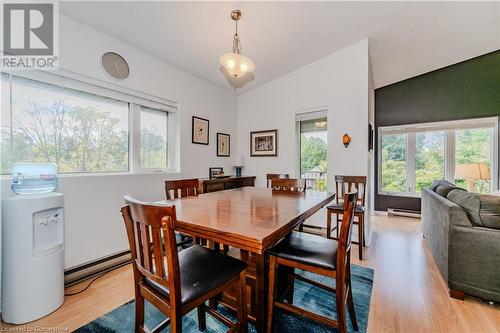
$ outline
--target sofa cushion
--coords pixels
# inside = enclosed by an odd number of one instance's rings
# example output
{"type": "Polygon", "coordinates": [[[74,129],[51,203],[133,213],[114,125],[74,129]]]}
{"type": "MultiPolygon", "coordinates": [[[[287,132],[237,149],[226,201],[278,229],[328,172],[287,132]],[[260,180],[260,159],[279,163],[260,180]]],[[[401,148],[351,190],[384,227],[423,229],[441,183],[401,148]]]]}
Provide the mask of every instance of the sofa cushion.
{"type": "Polygon", "coordinates": [[[445,198],[447,198],[448,194],[453,190],[458,190],[465,191],[465,190],[454,185],[446,181],[444,181],[444,182],[438,185],[435,192],[441,196],[445,198]]]}
{"type": "Polygon", "coordinates": [[[498,229],[500,229],[500,197],[498,196],[488,195],[457,190],[453,190],[448,193],[447,199],[461,206],[467,214],[472,224],[476,226],[498,229]]]}
{"type": "Polygon", "coordinates": [[[448,185],[453,186],[455,185],[451,183],[446,180],[436,180],[431,184],[430,189],[435,192],[436,192],[437,187],[440,185],[448,185]]]}
{"type": "Polygon", "coordinates": [[[442,179],[440,180],[436,180],[431,184],[430,189],[431,190],[446,198],[447,194],[453,189],[458,188],[456,185],[446,180],[442,179]]]}

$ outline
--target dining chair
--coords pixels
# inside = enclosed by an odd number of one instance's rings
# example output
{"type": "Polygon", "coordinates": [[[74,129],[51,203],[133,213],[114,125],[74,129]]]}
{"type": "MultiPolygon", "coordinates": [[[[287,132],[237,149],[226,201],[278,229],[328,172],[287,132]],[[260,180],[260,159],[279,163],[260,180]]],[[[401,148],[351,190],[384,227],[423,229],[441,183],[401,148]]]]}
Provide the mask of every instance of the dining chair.
{"type": "Polygon", "coordinates": [[[363,248],[365,245],[364,224],[365,210],[366,176],[355,176],[335,175],[336,196],[336,200],[335,204],[326,207],[327,215],[327,238],[332,238],[331,232],[336,229],[336,237],[333,238],[338,240],[339,234],[339,222],[341,222],[340,216],[343,210],[343,204],[338,198],[343,198],[344,194],[350,191],[355,187],[358,191],[358,198],[354,214],[356,218],[354,224],[358,226],[358,241],[352,241],[359,246],[358,256],[361,261],[363,258],[363,248]],[[335,224],[336,222],[335,228],[332,228],[332,220],[331,218],[332,214],[336,214],[335,224]]]}
{"type": "Polygon", "coordinates": [[[271,180],[271,187],[272,189],[277,191],[296,192],[305,193],[306,189],[306,180],[304,179],[283,179],[275,178],[271,180]]]}
{"type": "Polygon", "coordinates": [[[271,187],[271,183],[273,179],[289,179],[289,174],[266,174],[267,186],[269,188],[271,187]]]}
{"type": "Polygon", "coordinates": [[[191,179],[171,180],[165,181],[165,189],[167,200],[172,200],[177,198],[181,198],[189,196],[197,196],[198,194],[199,180],[195,178],[191,179]]]}
{"type": "Polygon", "coordinates": [[[271,333],[273,326],[273,313],[275,307],[300,315],[338,329],[342,333],[347,332],[346,315],[346,304],[348,309],[353,328],[357,331],[358,328],[352,296],[350,265],[351,241],[352,226],[357,197],[357,192],[351,192],[344,195],[343,214],[343,219],[340,233],[340,237],[338,241],[315,235],[293,231],[279,243],[269,250],[269,276],[267,333],[271,333]],[[299,269],[335,279],[335,288],[327,286],[292,272],[292,287],[289,292],[293,293],[293,277],[331,292],[335,293],[337,316],[336,320],[309,311],[293,305],[293,298],[286,303],[282,302],[277,296],[276,275],[278,268],[299,269]]]}
{"type": "MultiPolygon", "coordinates": [[[[177,198],[181,198],[191,196],[196,196],[200,193],[198,192],[199,180],[195,178],[191,179],[171,180],[165,181],[166,200],[173,200],[177,198]]],[[[189,235],[180,234],[180,240],[177,244],[182,247],[192,242],[194,244],[203,244],[204,241],[195,237],[187,236],[189,235]]]]}
{"type": "Polygon", "coordinates": [[[182,332],[182,316],[197,308],[199,330],[206,330],[206,312],[229,327],[229,331],[247,332],[247,322],[245,292],[247,263],[196,244],[178,253],[175,235],[176,213],[175,206],[157,205],[141,202],[126,195],[125,204],[121,210],[127,233],[131,254],[134,277],[135,297],[135,332],[160,332],[169,325],[172,333],[182,332]],[[235,286],[237,290],[237,322],[233,323],[230,319],[206,305],[206,301],[225,290],[235,286]],[[144,313],[145,299],[169,317],[150,331],[144,323],[144,313]]]}
{"type": "MultiPolygon", "coordinates": [[[[305,194],[306,190],[306,179],[294,179],[272,178],[271,181],[271,187],[273,191],[287,192],[301,194],[305,194]]],[[[301,233],[303,230],[303,225],[304,221],[301,221],[297,228],[301,233]]]]}

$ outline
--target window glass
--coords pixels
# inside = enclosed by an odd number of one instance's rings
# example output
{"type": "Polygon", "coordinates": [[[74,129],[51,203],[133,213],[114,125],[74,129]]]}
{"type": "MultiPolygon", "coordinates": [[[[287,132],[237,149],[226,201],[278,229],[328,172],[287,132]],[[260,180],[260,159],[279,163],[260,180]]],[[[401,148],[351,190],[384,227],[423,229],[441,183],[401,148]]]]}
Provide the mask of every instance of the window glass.
{"type": "Polygon", "coordinates": [[[163,169],[167,168],[167,112],[141,107],[140,114],[140,159],[142,168],[146,168],[163,169]]]}
{"type": "Polygon", "coordinates": [[[327,117],[310,120],[300,121],[300,162],[301,178],[306,179],[307,188],[312,188],[319,191],[327,191],[327,117]]]}
{"type": "Polygon", "coordinates": [[[443,179],[445,178],[445,131],[436,131],[434,132],[417,133],[416,136],[415,159],[415,192],[421,193],[422,189],[430,186],[434,180],[443,179]]]}
{"type": "MultiPolygon", "coordinates": [[[[9,173],[13,163],[55,163],[60,173],[124,172],[129,170],[129,134],[128,103],[75,90],[27,79],[13,77],[10,86],[11,98],[2,98],[1,138],[2,157],[1,170],[3,174],[9,173]],[[4,99],[10,104],[5,107],[4,99]]],[[[4,76],[3,83],[7,81],[4,76]]]]}
{"type": "Polygon", "coordinates": [[[475,192],[484,193],[490,193],[490,187],[491,170],[490,165],[491,143],[492,130],[488,128],[481,128],[479,129],[471,129],[457,130],[455,133],[455,183],[459,186],[475,192]]]}
{"type": "Polygon", "coordinates": [[[382,192],[397,193],[407,192],[406,169],[407,147],[407,134],[395,134],[393,135],[382,135],[381,144],[381,188],[382,192]]]}

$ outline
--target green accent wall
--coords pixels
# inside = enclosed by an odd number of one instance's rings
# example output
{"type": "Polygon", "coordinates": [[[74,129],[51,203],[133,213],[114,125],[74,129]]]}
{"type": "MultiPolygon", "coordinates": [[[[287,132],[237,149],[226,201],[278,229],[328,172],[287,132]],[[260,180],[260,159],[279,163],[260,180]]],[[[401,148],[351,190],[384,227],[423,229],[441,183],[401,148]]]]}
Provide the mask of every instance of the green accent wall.
{"type": "MultiPolygon", "coordinates": [[[[493,52],[456,64],[380,88],[375,90],[375,127],[422,123],[496,116],[500,116],[500,49],[493,52]]],[[[387,196],[375,193],[375,210],[385,210],[390,207],[416,210],[420,210],[420,198],[414,198],[387,196]]],[[[375,181],[377,190],[378,162],[376,158],[375,181]]],[[[379,143],[377,137],[375,143],[379,143]]]]}
{"type": "Polygon", "coordinates": [[[500,50],[475,58],[406,80],[375,90],[375,120],[376,126],[386,126],[473,118],[493,116],[500,116],[500,50]]]}

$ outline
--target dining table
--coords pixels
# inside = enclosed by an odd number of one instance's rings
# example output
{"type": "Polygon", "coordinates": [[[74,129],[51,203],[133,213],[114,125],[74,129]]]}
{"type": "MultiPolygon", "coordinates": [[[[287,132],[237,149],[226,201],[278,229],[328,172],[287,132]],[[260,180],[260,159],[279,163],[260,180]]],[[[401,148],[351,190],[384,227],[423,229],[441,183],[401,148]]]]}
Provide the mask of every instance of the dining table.
{"type": "Polygon", "coordinates": [[[255,322],[256,332],[264,332],[266,324],[267,282],[266,252],[273,246],[295,229],[308,218],[317,212],[335,198],[335,193],[321,192],[308,189],[304,192],[292,192],[278,191],[268,188],[248,187],[234,189],[203,194],[161,202],[168,205],[175,205],[177,221],[176,228],[178,232],[209,241],[213,244],[223,244],[233,249],[239,249],[241,259],[252,258],[253,291],[251,295],[254,299],[249,300],[253,305],[248,317],[255,322]]]}

